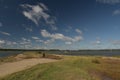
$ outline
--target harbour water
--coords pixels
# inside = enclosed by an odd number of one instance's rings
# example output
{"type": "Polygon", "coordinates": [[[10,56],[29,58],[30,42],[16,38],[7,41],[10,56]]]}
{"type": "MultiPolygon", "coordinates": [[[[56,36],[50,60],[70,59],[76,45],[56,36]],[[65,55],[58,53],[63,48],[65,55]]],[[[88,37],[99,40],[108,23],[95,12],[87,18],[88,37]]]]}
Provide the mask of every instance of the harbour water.
{"type": "Polygon", "coordinates": [[[5,57],[13,55],[16,55],[22,53],[22,51],[0,51],[0,57],[5,57]]]}

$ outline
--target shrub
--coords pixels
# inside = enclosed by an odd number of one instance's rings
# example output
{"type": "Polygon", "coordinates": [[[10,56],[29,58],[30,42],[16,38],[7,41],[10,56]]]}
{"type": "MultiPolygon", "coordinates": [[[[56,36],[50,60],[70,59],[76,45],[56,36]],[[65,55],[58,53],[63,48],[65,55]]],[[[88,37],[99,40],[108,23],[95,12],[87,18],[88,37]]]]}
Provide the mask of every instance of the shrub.
{"type": "Polygon", "coordinates": [[[94,59],[93,61],[92,59],[92,63],[99,64],[100,64],[100,61],[98,59],[94,59]]]}

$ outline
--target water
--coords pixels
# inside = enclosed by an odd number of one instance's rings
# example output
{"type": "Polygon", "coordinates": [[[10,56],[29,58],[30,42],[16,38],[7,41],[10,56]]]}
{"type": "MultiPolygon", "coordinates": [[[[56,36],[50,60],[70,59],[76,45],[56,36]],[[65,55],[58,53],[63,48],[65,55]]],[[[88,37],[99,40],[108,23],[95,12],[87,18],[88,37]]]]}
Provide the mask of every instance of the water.
{"type": "Polygon", "coordinates": [[[15,55],[22,53],[22,51],[0,51],[0,57],[5,57],[15,55]]]}
{"type": "Polygon", "coordinates": [[[119,55],[120,57],[120,51],[49,51],[46,53],[57,54],[70,55],[77,55],[75,56],[83,55],[89,55],[94,56],[92,55],[99,56],[118,56],[119,55]]]}

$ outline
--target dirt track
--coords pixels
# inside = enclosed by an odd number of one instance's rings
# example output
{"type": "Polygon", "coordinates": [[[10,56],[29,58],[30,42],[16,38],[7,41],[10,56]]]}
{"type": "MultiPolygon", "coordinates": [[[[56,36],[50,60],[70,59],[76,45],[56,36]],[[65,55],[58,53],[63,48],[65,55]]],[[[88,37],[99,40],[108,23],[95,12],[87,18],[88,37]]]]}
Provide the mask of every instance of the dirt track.
{"type": "Polygon", "coordinates": [[[38,64],[46,63],[53,62],[57,61],[58,60],[48,59],[25,59],[25,60],[14,62],[9,63],[5,63],[1,65],[0,66],[0,77],[3,77],[9,74],[11,74],[15,72],[17,72],[23,70],[24,70],[38,64]]]}

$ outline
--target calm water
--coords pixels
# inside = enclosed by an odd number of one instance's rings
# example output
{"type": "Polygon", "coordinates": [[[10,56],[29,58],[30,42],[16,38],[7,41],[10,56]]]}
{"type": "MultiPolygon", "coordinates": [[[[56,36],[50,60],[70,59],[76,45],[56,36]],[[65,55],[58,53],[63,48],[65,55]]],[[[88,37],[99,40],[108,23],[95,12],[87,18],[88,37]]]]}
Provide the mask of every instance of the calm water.
{"type": "Polygon", "coordinates": [[[79,55],[77,56],[82,55],[89,55],[93,56],[91,55],[104,56],[118,56],[119,55],[120,57],[120,51],[50,51],[46,53],[60,54],[69,55],[79,55]]]}
{"type": "MultiPolygon", "coordinates": [[[[118,56],[119,55],[120,57],[120,51],[45,51],[46,53],[55,54],[69,55],[78,55],[76,56],[83,55],[91,55],[94,56],[92,55],[103,56],[118,56]]],[[[0,51],[0,57],[5,57],[18,54],[22,53],[24,51],[0,51]]]]}
{"type": "Polygon", "coordinates": [[[22,51],[0,51],[0,57],[5,57],[18,54],[22,53],[22,51]]]}

